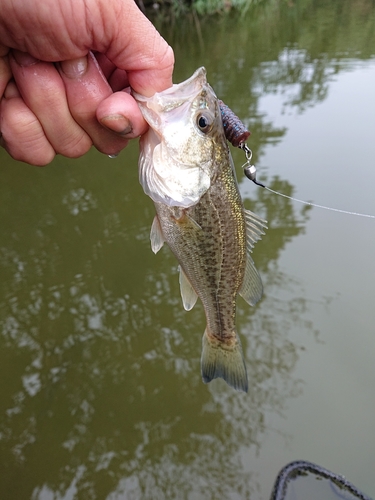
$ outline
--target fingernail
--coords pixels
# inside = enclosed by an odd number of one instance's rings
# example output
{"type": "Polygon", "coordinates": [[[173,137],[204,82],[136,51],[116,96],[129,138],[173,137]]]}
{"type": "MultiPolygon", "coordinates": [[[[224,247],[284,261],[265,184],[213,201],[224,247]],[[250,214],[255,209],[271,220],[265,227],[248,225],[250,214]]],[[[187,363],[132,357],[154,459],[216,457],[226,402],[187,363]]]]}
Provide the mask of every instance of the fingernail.
{"type": "Polygon", "coordinates": [[[118,114],[113,114],[115,115],[110,115],[105,117],[100,120],[103,126],[123,136],[130,134],[132,132],[133,128],[130,122],[127,118],[122,115],[118,114]]]}
{"type": "Polygon", "coordinates": [[[87,56],[86,56],[75,59],[63,61],[60,64],[61,69],[64,74],[68,77],[73,79],[78,78],[84,75],[87,69],[88,64],[87,60],[87,56]]]}
{"type": "Polygon", "coordinates": [[[17,50],[13,50],[12,52],[13,56],[16,61],[21,67],[25,67],[30,66],[40,61],[29,54],[25,52],[22,52],[17,50]]]}

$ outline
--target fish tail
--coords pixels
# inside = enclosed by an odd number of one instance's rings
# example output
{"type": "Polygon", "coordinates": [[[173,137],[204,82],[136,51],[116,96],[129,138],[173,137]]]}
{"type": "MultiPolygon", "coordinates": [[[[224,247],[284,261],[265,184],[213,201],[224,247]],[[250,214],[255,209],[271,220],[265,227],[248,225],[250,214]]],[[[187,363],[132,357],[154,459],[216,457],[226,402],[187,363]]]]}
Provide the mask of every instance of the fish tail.
{"type": "Polygon", "coordinates": [[[248,385],[247,372],[241,344],[240,340],[237,333],[235,333],[235,340],[229,345],[221,341],[212,335],[206,327],[203,337],[202,345],[201,368],[202,378],[204,383],[208,383],[215,378],[222,378],[234,389],[248,392],[248,385]]]}

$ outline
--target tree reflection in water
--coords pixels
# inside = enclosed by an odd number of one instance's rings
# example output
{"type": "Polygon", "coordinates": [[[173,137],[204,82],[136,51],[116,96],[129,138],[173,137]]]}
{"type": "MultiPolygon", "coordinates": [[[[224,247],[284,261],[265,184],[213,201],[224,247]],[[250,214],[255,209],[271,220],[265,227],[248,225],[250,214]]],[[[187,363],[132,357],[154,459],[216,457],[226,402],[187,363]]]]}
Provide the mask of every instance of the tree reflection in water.
{"type": "MultiPolygon", "coordinates": [[[[219,383],[206,386],[201,382],[199,363],[204,317],[201,305],[187,314],[181,306],[175,260],[167,249],[155,258],[149,250],[148,236],[153,207],[147,205],[140,210],[138,224],[128,225],[130,231],[124,231],[126,214],[138,207],[133,197],[125,201],[121,209],[100,214],[99,192],[89,188],[65,190],[68,182],[54,203],[38,206],[30,219],[30,246],[24,247],[22,235],[14,239],[9,235],[0,255],[4,276],[1,310],[3,374],[1,434],[2,462],[6,490],[18,496],[41,498],[64,496],[74,491],[87,498],[119,498],[125,491],[146,498],[185,498],[203,495],[207,498],[235,494],[245,499],[257,482],[242,467],[239,451],[242,445],[260,447],[266,426],[265,411],[281,412],[285,400],[298,394],[301,385],[290,376],[298,358],[297,348],[287,339],[288,326],[302,311],[287,303],[279,304],[278,317],[284,321],[274,321],[274,313],[262,308],[250,311],[247,306],[239,307],[239,327],[244,343],[251,382],[249,395],[240,395],[219,383]],[[21,470],[29,479],[20,485],[15,479],[21,470]]],[[[297,215],[286,199],[272,200],[265,206],[272,225],[256,258],[268,291],[277,280],[289,281],[277,271],[277,255],[288,240],[302,231],[306,215],[297,215]]],[[[265,204],[259,197],[256,203],[265,204]]]]}

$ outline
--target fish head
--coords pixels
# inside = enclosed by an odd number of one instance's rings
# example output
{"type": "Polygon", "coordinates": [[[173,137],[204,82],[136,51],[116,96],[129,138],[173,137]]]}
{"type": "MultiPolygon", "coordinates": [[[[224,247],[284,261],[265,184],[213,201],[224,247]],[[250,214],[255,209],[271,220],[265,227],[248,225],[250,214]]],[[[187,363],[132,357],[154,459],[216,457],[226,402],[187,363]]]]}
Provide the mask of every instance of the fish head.
{"type": "Polygon", "coordinates": [[[217,145],[226,143],[218,100],[213,90],[207,82],[205,68],[200,67],[189,79],[166,90],[155,94],[151,97],[146,97],[133,92],[144,118],[149,125],[149,130],[141,137],[139,167],[140,182],[146,194],[150,196],[154,202],[160,202],[170,206],[176,206],[187,208],[195,205],[210,187],[217,168],[215,160],[217,145]]]}

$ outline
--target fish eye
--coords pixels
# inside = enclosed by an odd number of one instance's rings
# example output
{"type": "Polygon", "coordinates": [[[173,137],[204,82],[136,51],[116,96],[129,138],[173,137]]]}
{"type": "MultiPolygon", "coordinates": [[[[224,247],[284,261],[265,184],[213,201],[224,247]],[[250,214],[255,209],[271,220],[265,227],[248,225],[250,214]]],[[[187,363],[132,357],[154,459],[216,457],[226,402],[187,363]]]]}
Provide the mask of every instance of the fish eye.
{"type": "Polygon", "coordinates": [[[199,129],[204,133],[208,133],[211,129],[213,122],[213,118],[210,114],[202,112],[197,115],[197,117],[196,122],[199,129]]]}

